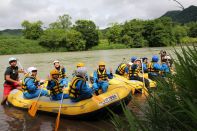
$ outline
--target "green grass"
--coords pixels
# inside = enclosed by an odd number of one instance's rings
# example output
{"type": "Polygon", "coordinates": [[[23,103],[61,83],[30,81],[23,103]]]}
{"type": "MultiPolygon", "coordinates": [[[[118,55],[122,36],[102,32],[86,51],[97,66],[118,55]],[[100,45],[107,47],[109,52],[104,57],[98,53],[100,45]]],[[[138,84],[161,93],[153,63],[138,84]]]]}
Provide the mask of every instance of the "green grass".
{"type": "Polygon", "coordinates": [[[195,131],[197,128],[197,85],[197,50],[195,46],[192,47],[184,47],[181,52],[175,51],[177,58],[174,62],[175,67],[176,71],[176,74],[168,76],[166,79],[159,79],[157,82],[158,86],[157,90],[151,91],[153,92],[148,92],[148,96],[146,106],[140,106],[140,104],[135,104],[144,115],[142,116],[137,116],[135,112],[129,110],[129,108],[123,105],[124,117],[117,116],[112,113],[112,122],[117,130],[125,130],[123,129],[132,130],[146,130],[150,131],[155,130],[163,131],[174,130],[195,131]]]}
{"type": "Polygon", "coordinates": [[[181,43],[184,44],[197,44],[197,38],[185,37],[181,39],[181,43]]]}
{"type": "Polygon", "coordinates": [[[43,47],[38,44],[38,41],[30,40],[25,39],[21,37],[11,36],[13,37],[9,36],[1,36],[0,39],[0,55],[7,54],[15,54],[32,53],[38,53],[45,52],[49,51],[47,49],[43,47]]]}
{"type": "Polygon", "coordinates": [[[123,44],[117,44],[119,43],[115,44],[111,43],[113,44],[109,44],[108,40],[104,39],[102,40],[100,40],[98,45],[93,47],[90,49],[88,50],[101,50],[116,49],[122,49],[127,48],[127,46],[123,44]]]}

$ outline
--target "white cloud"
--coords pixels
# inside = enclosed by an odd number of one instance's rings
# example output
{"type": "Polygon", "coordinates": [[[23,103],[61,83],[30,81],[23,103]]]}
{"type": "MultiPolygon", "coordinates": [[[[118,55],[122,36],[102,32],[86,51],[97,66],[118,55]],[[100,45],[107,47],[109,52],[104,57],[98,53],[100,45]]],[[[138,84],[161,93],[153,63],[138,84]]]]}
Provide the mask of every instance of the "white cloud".
{"type": "MultiPolygon", "coordinates": [[[[59,15],[68,14],[73,18],[73,22],[78,19],[89,19],[94,21],[98,27],[106,27],[109,23],[116,22],[124,22],[124,21],[136,18],[143,19],[151,19],[159,17],[165,13],[166,11],[179,9],[178,5],[172,0],[93,0],[51,0],[37,0],[36,2],[32,0],[0,0],[0,30],[8,28],[21,28],[21,22],[24,20],[35,21],[40,20],[44,22],[46,27],[50,23],[55,21],[59,15]]],[[[179,0],[186,8],[190,5],[197,5],[197,0],[179,0]]]]}

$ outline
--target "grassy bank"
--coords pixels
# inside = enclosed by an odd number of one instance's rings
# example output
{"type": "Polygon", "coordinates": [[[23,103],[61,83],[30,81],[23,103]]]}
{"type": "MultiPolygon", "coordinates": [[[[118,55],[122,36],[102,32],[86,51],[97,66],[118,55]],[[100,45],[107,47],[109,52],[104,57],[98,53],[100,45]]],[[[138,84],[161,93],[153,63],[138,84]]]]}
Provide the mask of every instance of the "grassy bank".
{"type": "Polygon", "coordinates": [[[11,36],[7,37],[9,36],[1,36],[0,39],[0,55],[11,54],[15,54],[32,53],[38,53],[45,52],[49,51],[47,49],[43,47],[38,44],[38,41],[28,40],[21,37],[11,36]]]}

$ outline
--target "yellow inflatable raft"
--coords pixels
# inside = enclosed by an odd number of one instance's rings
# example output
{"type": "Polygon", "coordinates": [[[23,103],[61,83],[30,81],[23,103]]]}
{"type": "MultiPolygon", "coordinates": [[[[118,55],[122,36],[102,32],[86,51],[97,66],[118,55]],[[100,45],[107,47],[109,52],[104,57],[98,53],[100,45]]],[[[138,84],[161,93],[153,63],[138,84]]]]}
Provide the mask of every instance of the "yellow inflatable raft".
{"type": "MultiPolygon", "coordinates": [[[[127,87],[127,86],[123,84],[119,85],[110,85],[107,92],[99,95],[97,96],[93,96],[92,98],[80,101],[81,102],[73,102],[69,99],[64,99],[62,105],[61,114],[72,118],[94,119],[98,117],[106,116],[106,114],[109,110],[107,109],[111,109],[113,111],[121,109],[121,102],[125,102],[127,105],[131,99],[131,89],[127,87]]],[[[31,106],[32,102],[36,102],[37,98],[33,99],[24,99],[23,96],[23,92],[19,90],[16,89],[12,91],[11,92],[8,97],[8,102],[15,107],[27,109],[31,106]]],[[[59,108],[60,102],[61,101],[51,101],[49,97],[41,96],[38,102],[38,111],[41,111],[51,113],[57,113],[59,108]]],[[[67,91],[67,90],[68,89],[64,90],[67,91]]]]}

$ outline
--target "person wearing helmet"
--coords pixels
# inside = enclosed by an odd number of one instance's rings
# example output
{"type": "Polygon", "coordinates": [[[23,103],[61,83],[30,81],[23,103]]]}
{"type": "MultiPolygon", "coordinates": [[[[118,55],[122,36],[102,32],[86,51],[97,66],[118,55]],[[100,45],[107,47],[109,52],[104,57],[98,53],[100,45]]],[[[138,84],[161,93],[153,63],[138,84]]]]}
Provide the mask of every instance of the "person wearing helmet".
{"type": "Polygon", "coordinates": [[[119,65],[116,70],[115,73],[119,75],[124,76],[126,74],[128,74],[129,69],[129,65],[131,64],[122,63],[120,64],[119,65]]]}
{"type": "Polygon", "coordinates": [[[144,78],[144,81],[143,81],[143,77],[140,77],[139,75],[141,67],[142,66],[141,59],[136,59],[133,63],[129,68],[129,73],[128,74],[129,80],[139,80],[137,81],[145,82],[145,85],[147,89],[150,89],[150,83],[148,79],[144,78]]]}
{"type": "MultiPolygon", "coordinates": [[[[51,78],[52,79],[48,80],[47,89],[50,90],[50,95],[52,100],[61,100],[63,91],[63,89],[65,85],[63,87],[60,83],[60,76],[59,78],[60,74],[59,71],[55,69],[51,70],[50,73],[51,78]]],[[[69,95],[68,94],[64,94],[63,97],[63,99],[65,99],[69,98],[69,95]]]]}
{"type": "Polygon", "coordinates": [[[131,63],[133,63],[138,59],[136,58],[138,57],[134,56],[132,57],[131,58],[131,63]]]}
{"type": "Polygon", "coordinates": [[[87,71],[86,67],[78,67],[76,71],[76,76],[72,79],[69,90],[69,94],[70,98],[73,102],[77,102],[82,100],[87,99],[92,97],[92,91],[87,82],[86,81],[86,77],[87,71]]]}
{"type": "Polygon", "coordinates": [[[65,70],[64,66],[61,66],[59,61],[57,60],[56,59],[53,63],[56,70],[58,70],[60,75],[59,76],[61,79],[61,83],[60,84],[66,87],[68,86],[68,80],[65,73],[66,72],[66,68],[65,70]]]}
{"type": "MultiPolygon", "coordinates": [[[[77,69],[80,68],[81,67],[85,67],[85,64],[81,62],[77,63],[76,67],[78,68],[75,70],[73,71],[72,76],[75,77],[77,73],[77,69]]],[[[88,81],[88,75],[86,73],[86,81],[88,81]]]]}
{"type": "Polygon", "coordinates": [[[162,61],[160,74],[162,77],[166,77],[170,72],[170,65],[168,61],[169,57],[167,56],[165,56],[162,61]]]}
{"type": "Polygon", "coordinates": [[[21,89],[21,82],[19,80],[19,74],[17,73],[24,73],[23,71],[18,69],[17,63],[17,59],[13,57],[11,57],[10,59],[9,57],[9,62],[10,66],[6,68],[6,70],[4,74],[4,78],[5,80],[4,85],[3,98],[1,103],[2,105],[6,103],[7,99],[7,97],[11,91],[11,90],[16,89],[21,89]]]}
{"type": "Polygon", "coordinates": [[[148,65],[148,74],[149,78],[154,80],[156,77],[160,77],[159,71],[161,71],[162,70],[160,65],[158,63],[159,59],[158,56],[154,55],[152,58],[152,60],[148,65]]]}
{"type": "Polygon", "coordinates": [[[107,91],[109,84],[108,79],[112,79],[113,77],[112,71],[110,68],[110,71],[106,69],[105,65],[106,66],[107,65],[103,62],[99,62],[99,67],[95,72],[94,70],[93,77],[93,85],[92,87],[93,89],[97,96],[98,94],[98,90],[101,89],[102,89],[102,91],[103,93],[107,91]]]}
{"type": "Polygon", "coordinates": [[[31,99],[39,96],[40,93],[40,96],[46,96],[48,95],[48,91],[39,89],[39,88],[41,84],[38,78],[37,77],[37,68],[33,67],[30,67],[27,69],[27,73],[25,77],[22,82],[22,83],[23,94],[24,98],[29,99],[31,99]]]}

